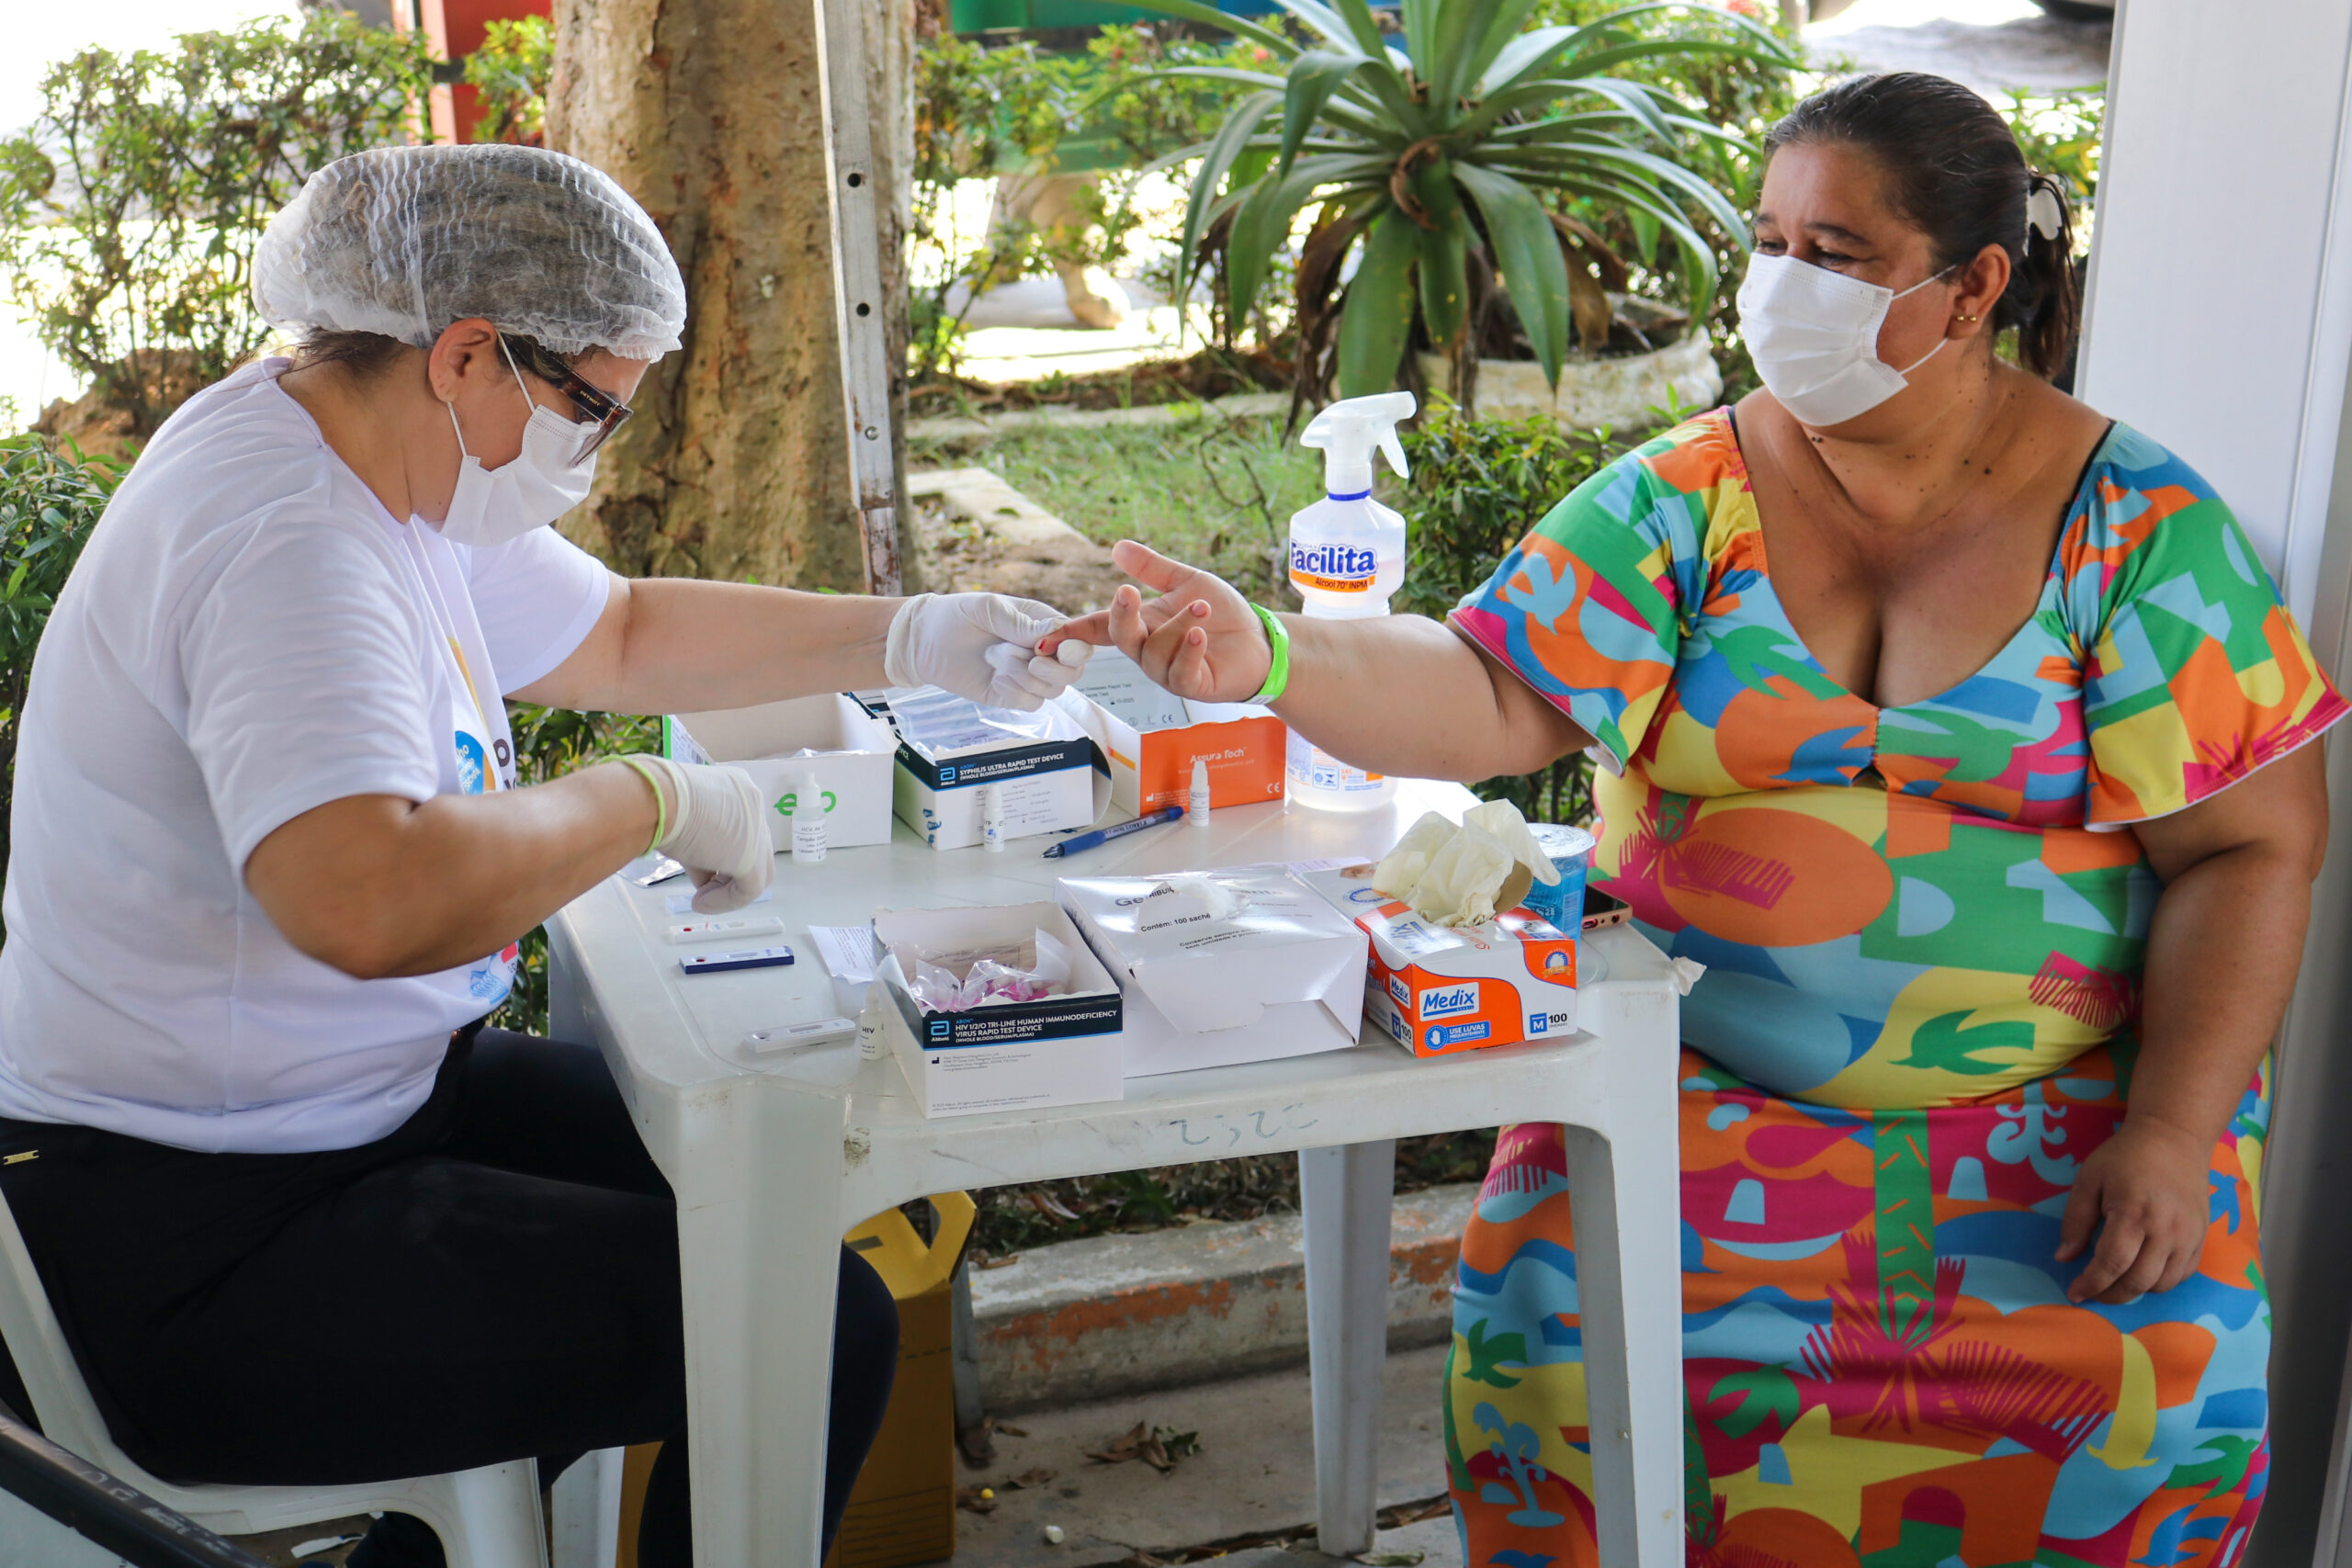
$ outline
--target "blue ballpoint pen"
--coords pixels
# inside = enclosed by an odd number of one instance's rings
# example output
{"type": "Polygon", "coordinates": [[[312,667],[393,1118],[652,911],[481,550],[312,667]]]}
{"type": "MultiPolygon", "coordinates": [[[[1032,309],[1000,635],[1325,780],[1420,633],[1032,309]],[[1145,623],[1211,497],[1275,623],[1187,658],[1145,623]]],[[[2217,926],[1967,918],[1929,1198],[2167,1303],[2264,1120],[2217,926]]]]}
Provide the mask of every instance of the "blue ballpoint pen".
{"type": "Polygon", "coordinates": [[[1091,849],[1108,841],[1145,829],[1178,820],[1185,815],[1182,807],[1172,806],[1110,828],[1079,834],[1052,845],[1044,851],[1044,858],[1059,858],[1069,853],[1091,849]]]}

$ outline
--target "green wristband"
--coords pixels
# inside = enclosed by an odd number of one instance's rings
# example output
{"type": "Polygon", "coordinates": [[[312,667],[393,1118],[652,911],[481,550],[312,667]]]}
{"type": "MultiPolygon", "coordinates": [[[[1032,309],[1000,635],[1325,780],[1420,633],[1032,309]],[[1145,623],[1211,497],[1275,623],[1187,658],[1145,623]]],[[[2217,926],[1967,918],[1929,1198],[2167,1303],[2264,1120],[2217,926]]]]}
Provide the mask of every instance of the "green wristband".
{"type": "Polygon", "coordinates": [[[1271,649],[1271,663],[1264,683],[1257,694],[1245,701],[1258,705],[1270,705],[1280,698],[1286,688],[1289,672],[1290,657],[1288,631],[1279,616],[1265,607],[1253,603],[1250,606],[1263,625],[1271,649]]]}
{"type": "Polygon", "coordinates": [[[657,810],[657,824],[645,853],[649,855],[655,852],[666,833],[667,820],[666,798],[650,759],[636,755],[624,755],[616,759],[644,779],[654,795],[657,810]]]}

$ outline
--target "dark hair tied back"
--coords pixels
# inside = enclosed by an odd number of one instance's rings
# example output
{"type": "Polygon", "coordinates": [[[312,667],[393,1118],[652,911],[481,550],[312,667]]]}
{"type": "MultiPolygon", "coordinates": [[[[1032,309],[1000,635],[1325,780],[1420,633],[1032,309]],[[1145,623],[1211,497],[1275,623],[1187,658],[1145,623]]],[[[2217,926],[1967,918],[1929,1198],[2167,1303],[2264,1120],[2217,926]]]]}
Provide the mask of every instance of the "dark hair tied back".
{"type": "Polygon", "coordinates": [[[2012,278],[1992,311],[1994,330],[2017,329],[2018,356],[2027,368],[2048,379],[2064,367],[2072,352],[2080,319],[2069,194],[2054,176],[2028,170],[2013,133],[1990,105],[1972,90],[1943,77],[1919,73],[1895,73],[1851,78],[1804,100],[1767,134],[1767,157],[1785,146],[1826,143],[1849,146],[1865,153],[1886,173],[1888,194],[1898,213],[1928,236],[1934,264],[1940,268],[1970,261],[1989,244],[2001,246],[2010,257],[2012,278]],[[2048,189],[2056,199],[2058,233],[2045,237],[2028,223],[2029,197],[2037,189],[2048,189]]]}

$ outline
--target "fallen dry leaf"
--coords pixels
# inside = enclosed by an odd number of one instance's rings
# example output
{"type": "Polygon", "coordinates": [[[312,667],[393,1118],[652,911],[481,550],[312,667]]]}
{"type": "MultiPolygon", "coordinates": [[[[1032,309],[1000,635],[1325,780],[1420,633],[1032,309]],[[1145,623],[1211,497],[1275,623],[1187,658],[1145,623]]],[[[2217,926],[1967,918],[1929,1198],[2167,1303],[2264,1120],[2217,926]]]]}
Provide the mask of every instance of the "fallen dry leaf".
{"type": "Polygon", "coordinates": [[[1028,1489],[1041,1487],[1055,1479],[1057,1472],[1042,1467],[1035,1467],[1017,1476],[1010,1478],[1001,1483],[1007,1489],[1028,1489]]]}
{"type": "Polygon", "coordinates": [[[1064,1204],[1050,1192],[1041,1189],[1034,1189],[1024,1195],[1027,1201],[1035,1211],[1049,1217],[1067,1222],[1078,1222],[1081,1217],[1064,1204]]]}
{"type": "Polygon", "coordinates": [[[1136,1458],[1151,1435],[1148,1422],[1138,1422],[1132,1429],[1096,1450],[1087,1450],[1086,1457],[1102,1463],[1122,1463],[1136,1458]]]}
{"type": "Polygon", "coordinates": [[[1024,1438],[1029,1435],[1024,1428],[990,1417],[994,1429],[1010,1437],[1024,1438]]]}
{"type": "Polygon", "coordinates": [[[981,1495],[989,1489],[978,1487],[967,1487],[957,1490],[956,1500],[958,1508],[983,1516],[992,1513],[999,1506],[996,1497],[981,1495]]]}

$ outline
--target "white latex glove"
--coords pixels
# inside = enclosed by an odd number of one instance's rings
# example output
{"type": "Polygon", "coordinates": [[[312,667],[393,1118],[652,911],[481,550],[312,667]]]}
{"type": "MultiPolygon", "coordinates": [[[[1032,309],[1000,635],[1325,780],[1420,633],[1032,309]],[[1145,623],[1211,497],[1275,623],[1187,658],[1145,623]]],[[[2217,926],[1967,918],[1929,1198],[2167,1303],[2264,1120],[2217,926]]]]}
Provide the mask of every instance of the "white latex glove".
{"type": "Polygon", "coordinates": [[[989,706],[1032,712],[1075,682],[1091,646],[1076,640],[1065,642],[1057,657],[1037,654],[1037,644],[1068,618],[1043,603],[992,593],[921,594],[906,601],[893,618],[886,640],[885,674],[893,686],[933,685],[989,706]]]}
{"type": "Polygon", "coordinates": [[[723,913],[746,907],[769,886],[774,875],[774,848],[766,819],[767,803],[748,773],[733,766],[686,764],[662,757],[643,758],[666,783],[663,794],[667,822],[654,847],[684,865],[696,886],[691,907],[702,913],[723,913]]]}

